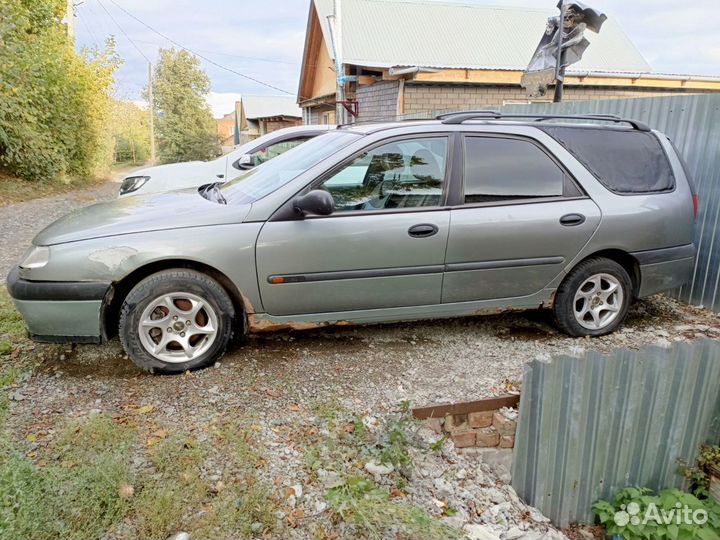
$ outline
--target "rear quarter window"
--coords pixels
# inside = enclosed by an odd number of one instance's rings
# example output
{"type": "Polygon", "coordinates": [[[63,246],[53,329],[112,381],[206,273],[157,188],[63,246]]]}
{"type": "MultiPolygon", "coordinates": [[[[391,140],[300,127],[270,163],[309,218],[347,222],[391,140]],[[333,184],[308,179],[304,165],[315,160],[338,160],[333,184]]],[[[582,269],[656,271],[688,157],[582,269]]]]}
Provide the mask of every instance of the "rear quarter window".
{"type": "Polygon", "coordinates": [[[635,194],[671,191],[675,188],[675,179],[670,162],[659,140],[654,134],[647,132],[611,129],[580,128],[545,126],[540,128],[556,140],[572,154],[609,190],[621,194],[635,194]]]}

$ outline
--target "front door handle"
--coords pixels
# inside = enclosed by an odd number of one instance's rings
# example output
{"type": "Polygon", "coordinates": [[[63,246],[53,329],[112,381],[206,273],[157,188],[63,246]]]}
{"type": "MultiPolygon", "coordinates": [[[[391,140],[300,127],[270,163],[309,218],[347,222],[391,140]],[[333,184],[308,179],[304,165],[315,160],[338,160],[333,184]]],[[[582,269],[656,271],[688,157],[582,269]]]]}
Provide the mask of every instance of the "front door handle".
{"type": "Polygon", "coordinates": [[[436,234],[440,230],[436,225],[424,223],[425,224],[421,224],[415,225],[409,228],[408,233],[411,237],[418,238],[423,238],[430,237],[436,234]]]}
{"type": "Polygon", "coordinates": [[[575,214],[569,214],[565,215],[560,218],[560,224],[564,226],[575,226],[583,224],[586,220],[585,215],[573,213],[575,214]]]}

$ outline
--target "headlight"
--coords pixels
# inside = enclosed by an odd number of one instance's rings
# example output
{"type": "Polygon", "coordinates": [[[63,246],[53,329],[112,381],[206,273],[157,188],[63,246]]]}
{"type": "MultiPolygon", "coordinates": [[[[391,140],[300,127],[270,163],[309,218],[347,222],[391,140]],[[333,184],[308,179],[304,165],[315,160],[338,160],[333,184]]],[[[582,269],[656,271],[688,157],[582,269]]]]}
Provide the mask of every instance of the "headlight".
{"type": "Polygon", "coordinates": [[[136,191],[142,187],[150,178],[149,176],[131,176],[124,179],[121,185],[119,194],[124,195],[136,191]]]}
{"type": "Polygon", "coordinates": [[[48,247],[40,246],[33,246],[26,254],[19,266],[25,269],[35,269],[45,267],[49,261],[50,250],[48,247]]]}

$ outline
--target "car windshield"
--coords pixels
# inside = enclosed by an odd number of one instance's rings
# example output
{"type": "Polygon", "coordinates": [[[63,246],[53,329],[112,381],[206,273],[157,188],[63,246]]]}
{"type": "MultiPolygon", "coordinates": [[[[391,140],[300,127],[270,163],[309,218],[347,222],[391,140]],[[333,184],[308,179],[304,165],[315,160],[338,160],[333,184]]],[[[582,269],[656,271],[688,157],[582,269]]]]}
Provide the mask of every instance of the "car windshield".
{"type": "Polygon", "coordinates": [[[306,171],[319,162],[332,155],[360,136],[349,132],[333,131],[315,138],[294,148],[271,160],[227,182],[220,188],[223,196],[228,204],[245,204],[254,202],[270,194],[288,183],[306,171]]]}

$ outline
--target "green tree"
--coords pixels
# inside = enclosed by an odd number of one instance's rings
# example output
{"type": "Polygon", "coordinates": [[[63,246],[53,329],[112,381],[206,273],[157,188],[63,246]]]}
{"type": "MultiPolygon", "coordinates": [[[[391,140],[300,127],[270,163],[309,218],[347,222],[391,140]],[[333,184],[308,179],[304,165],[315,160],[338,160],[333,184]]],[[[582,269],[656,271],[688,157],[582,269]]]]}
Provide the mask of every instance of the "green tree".
{"type": "Polygon", "coordinates": [[[129,101],[115,100],[113,104],[113,110],[111,130],[114,141],[116,162],[124,162],[141,163],[147,161],[150,155],[150,143],[148,123],[148,112],[129,101]]]}
{"type": "Polygon", "coordinates": [[[0,164],[16,175],[29,180],[56,180],[66,176],[85,177],[100,175],[107,169],[112,159],[112,140],[107,127],[111,113],[110,90],[113,83],[113,74],[119,63],[113,39],[109,40],[105,50],[85,49],[78,54],[61,21],[66,7],[65,0],[3,0],[0,15],[0,164]]]}
{"type": "Polygon", "coordinates": [[[159,160],[164,163],[194,160],[205,160],[218,155],[218,146],[215,123],[205,98],[210,90],[210,80],[200,67],[200,61],[187,51],[172,49],[159,49],[160,57],[153,76],[153,91],[155,111],[157,116],[156,133],[159,160]]]}

